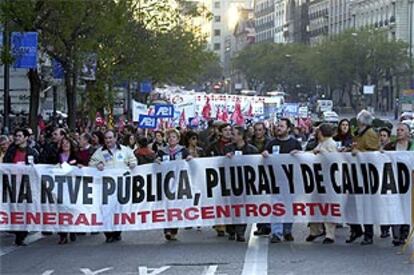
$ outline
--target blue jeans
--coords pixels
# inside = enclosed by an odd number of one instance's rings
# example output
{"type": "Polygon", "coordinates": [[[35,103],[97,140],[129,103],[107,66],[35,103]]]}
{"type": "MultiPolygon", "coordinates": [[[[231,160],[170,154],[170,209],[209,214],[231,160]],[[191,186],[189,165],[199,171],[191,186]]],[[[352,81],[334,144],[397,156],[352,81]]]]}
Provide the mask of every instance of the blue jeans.
{"type": "Polygon", "coordinates": [[[272,223],[271,226],[271,231],[272,235],[275,235],[281,238],[285,235],[287,234],[291,234],[293,225],[293,223],[272,223]]]}

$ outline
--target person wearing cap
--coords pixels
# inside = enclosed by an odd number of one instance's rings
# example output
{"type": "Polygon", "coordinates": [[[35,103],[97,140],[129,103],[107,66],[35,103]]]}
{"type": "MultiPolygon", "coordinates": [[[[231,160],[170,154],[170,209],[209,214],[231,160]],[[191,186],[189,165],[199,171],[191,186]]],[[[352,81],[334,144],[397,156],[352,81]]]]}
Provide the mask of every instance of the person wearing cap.
{"type": "MultiPolygon", "coordinates": [[[[357,125],[358,127],[354,134],[353,142],[352,146],[352,150],[353,156],[359,152],[368,152],[377,151],[380,149],[379,142],[379,137],[376,131],[372,128],[372,124],[374,119],[373,115],[369,112],[363,109],[357,116],[357,125]]],[[[362,230],[362,226],[357,224],[351,224],[351,233],[350,237],[346,241],[346,243],[351,243],[362,236],[364,236],[364,238],[360,245],[368,245],[373,244],[373,239],[374,233],[372,224],[364,224],[364,231],[362,230]]]]}

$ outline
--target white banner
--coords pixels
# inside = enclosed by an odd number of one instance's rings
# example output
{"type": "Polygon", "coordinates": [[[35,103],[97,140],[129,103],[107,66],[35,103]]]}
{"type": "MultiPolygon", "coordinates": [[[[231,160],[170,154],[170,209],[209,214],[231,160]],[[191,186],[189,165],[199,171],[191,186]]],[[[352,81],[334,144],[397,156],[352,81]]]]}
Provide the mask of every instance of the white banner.
{"type": "Polygon", "coordinates": [[[0,230],[21,230],[77,232],[124,230],[139,230],[172,227],[209,226],[216,224],[237,224],[263,222],[324,222],[366,224],[411,224],[411,196],[413,152],[391,153],[362,153],[355,155],[340,153],[333,153],[316,156],[310,153],[300,153],[296,155],[273,155],[265,159],[261,155],[207,158],[196,159],[189,161],[184,160],[139,166],[132,171],[118,169],[99,171],[94,168],[60,167],[41,165],[32,166],[8,164],[0,164],[0,230]]]}
{"type": "Polygon", "coordinates": [[[139,121],[139,115],[147,115],[148,113],[148,108],[146,104],[141,103],[134,100],[132,100],[132,115],[134,123],[139,121]]]}

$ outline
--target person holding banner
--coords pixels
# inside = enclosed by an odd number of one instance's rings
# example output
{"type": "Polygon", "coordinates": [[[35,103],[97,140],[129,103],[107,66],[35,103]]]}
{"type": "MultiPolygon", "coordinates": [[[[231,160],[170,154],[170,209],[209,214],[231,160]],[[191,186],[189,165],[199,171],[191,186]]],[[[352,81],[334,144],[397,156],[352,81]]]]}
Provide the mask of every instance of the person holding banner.
{"type": "MultiPolygon", "coordinates": [[[[39,162],[39,156],[38,152],[34,149],[28,146],[28,139],[30,135],[26,129],[16,129],[14,132],[14,143],[8,147],[3,159],[3,163],[27,164],[35,164],[39,162]]],[[[15,237],[15,244],[18,246],[26,246],[24,241],[28,234],[28,231],[14,231],[15,237]]]]}
{"type": "Polygon", "coordinates": [[[342,151],[346,151],[346,150],[351,148],[353,140],[353,138],[350,125],[350,121],[347,119],[342,119],[341,121],[340,119],[337,129],[337,134],[333,137],[334,141],[342,143],[340,145],[340,150],[342,151]]]}
{"type": "MultiPolygon", "coordinates": [[[[396,141],[389,143],[383,147],[385,151],[410,151],[413,143],[410,139],[410,128],[407,124],[403,123],[399,123],[397,127],[397,137],[396,141]]],[[[405,243],[410,231],[410,224],[405,224],[403,225],[392,225],[393,242],[392,240],[393,246],[399,246],[405,243]]]]}
{"type": "MultiPolygon", "coordinates": [[[[74,141],[68,137],[64,137],[61,141],[58,149],[59,155],[59,163],[61,164],[66,163],[70,165],[76,165],[78,164],[77,157],[77,153],[74,141]]],[[[58,233],[58,234],[60,238],[58,244],[67,244],[68,242],[68,233],[64,232],[63,232],[58,233]]],[[[72,242],[76,242],[76,233],[69,233],[69,237],[72,242]]]]}
{"type": "MultiPolygon", "coordinates": [[[[318,143],[317,147],[312,151],[316,154],[325,153],[336,152],[338,151],[337,146],[335,142],[332,137],[333,137],[335,130],[332,125],[327,123],[322,123],[316,130],[316,132],[318,143]]],[[[335,236],[336,224],[332,223],[324,222],[326,223],[310,223],[310,235],[306,239],[307,242],[311,242],[320,237],[324,235],[324,227],[325,229],[325,239],[323,240],[323,244],[331,244],[335,242],[335,236]]]]}
{"type": "Polygon", "coordinates": [[[164,147],[168,145],[167,144],[164,139],[164,133],[161,131],[159,130],[154,132],[155,136],[154,142],[150,145],[151,149],[156,153],[157,153],[159,149],[164,147]]]}
{"type": "Polygon", "coordinates": [[[199,136],[196,132],[192,131],[188,131],[186,135],[186,140],[185,144],[187,149],[188,150],[190,155],[194,158],[204,157],[205,155],[203,148],[202,148],[198,146],[199,136]]]}
{"type": "Polygon", "coordinates": [[[9,146],[9,138],[5,135],[1,135],[0,138],[0,163],[2,163],[6,152],[9,146]]]}
{"type": "MultiPolygon", "coordinates": [[[[251,143],[253,145],[258,149],[259,153],[261,153],[265,150],[265,146],[270,142],[270,138],[266,135],[266,128],[264,122],[258,122],[254,124],[254,134],[251,143]]],[[[257,229],[254,233],[255,236],[268,235],[271,233],[270,224],[266,223],[258,223],[257,225],[257,229]]]]}
{"type": "MultiPolygon", "coordinates": [[[[137,160],[132,150],[128,147],[118,144],[115,130],[111,129],[107,129],[104,134],[105,141],[105,145],[100,148],[93,154],[89,163],[89,166],[97,167],[98,170],[102,171],[107,168],[118,168],[127,170],[128,169],[134,169],[137,164],[137,160]]],[[[105,232],[106,240],[107,243],[110,243],[122,240],[121,233],[119,230],[114,232],[105,232]]]]}
{"type": "MultiPolygon", "coordinates": [[[[285,154],[289,153],[294,154],[297,152],[302,150],[302,147],[299,141],[289,135],[290,130],[293,126],[291,122],[288,118],[281,118],[278,123],[276,127],[276,138],[274,139],[266,145],[265,149],[262,153],[263,157],[267,158],[271,154],[275,155],[280,153],[285,154]]],[[[271,231],[272,235],[271,240],[272,243],[280,243],[283,237],[285,241],[295,241],[292,235],[292,231],[293,223],[272,223],[271,226],[271,231]]]]}
{"type": "MultiPolygon", "coordinates": [[[[379,142],[380,150],[383,151],[385,146],[391,142],[391,129],[384,127],[379,130],[379,142]]],[[[390,235],[389,231],[390,231],[391,226],[389,225],[381,225],[380,230],[381,228],[381,233],[380,238],[388,238],[390,235]]]]}
{"type": "MultiPolygon", "coordinates": [[[[357,123],[358,127],[354,135],[354,138],[352,146],[352,152],[354,156],[359,152],[379,151],[379,136],[372,127],[372,125],[374,118],[372,114],[366,110],[362,110],[357,116],[357,123]]],[[[357,239],[364,235],[364,239],[361,243],[361,245],[368,245],[373,244],[373,239],[374,233],[372,224],[368,224],[364,225],[365,232],[363,232],[361,225],[351,224],[351,235],[347,241],[346,239],[346,243],[352,243],[357,239]]]]}
{"type": "MultiPolygon", "coordinates": [[[[169,129],[166,131],[167,141],[167,146],[163,147],[158,150],[158,156],[156,160],[157,163],[161,164],[161,161],[181,160],[183,159],[188,160],[192,160],[192,156],[189,154],[187,149],[183,146],[179,145],[180,139],[180,132],[175,129],[169,129]]],[[[173,241],[177,240],[176,236],[178,233],[178,228],[165,228],[164,233],[165,239],[169,241],[173,241]]]]}
{"type": "MultiPolygon", "coordinates": [[[[219,126],[218,131],[219,129],[219,135],[218,139],[209,146],[207,150],[206,154],[208,157],[217,156],[223,156],[225,155],[224,148],[231,143],[231,139],[232,131],[231,125],[228,123],[224,123],[219,126]]],[[[215,225],[214,228],[216,230],[218,238],[219,237],[223,237],[225,236],[226,226],[224,225],[215,225]]]]}
{"type": "MultiPolygon", "coordinates": [[[[224,148],[224,152],[227,158],[232,158],[233,156],[248,155],[253,155],[259,153],[258,149],[254,146],[246,142],[246,138],[247,131],[243,127],[239,126],[234,126],[233,129],[232,139],[233,143],[228,145],[224,148]]],[[[229,235],[229,240],[236,240],[239,242],[245,242],[246,240],[245,238],[246,224],[234,224],[226,226],[226,230],[229,235]]]]}
{"type": "Polygon", "coordinates": [[[52,133],[52,142],[47,144],[44,149],[41,156],[40,157],[40,163],[45,164],[50,164],[54,165],[59,163],[59,158],[58,149],[63,138],[67,135],[66,131],[62,128],[56,128],[52,133]]]}

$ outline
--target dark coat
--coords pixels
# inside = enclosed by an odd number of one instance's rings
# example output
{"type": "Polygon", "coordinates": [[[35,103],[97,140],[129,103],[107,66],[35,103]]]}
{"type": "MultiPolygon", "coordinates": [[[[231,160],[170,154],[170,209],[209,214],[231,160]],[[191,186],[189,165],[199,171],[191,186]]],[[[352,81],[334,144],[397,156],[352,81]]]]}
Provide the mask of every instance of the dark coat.
{"type": "Polygon", "coordinates": [[[49,143],[44,146],[44,149],[40,157],[40,163],[45,164],[56,164],[60,163],[58,147],[56,143],[49,143]]]}
{"type": "Polygon", "coordinates": [[[225,147],[224,152],[225,154],[229,153],[233,153],[236,151],[242,151],[242,154],[245,155],[250,155],[259,154],[259,152],[257,148],[253,145],[246,143],[245,144],[242,148],[238,148],[236,144],[232,143],[225,147]]]}
{"type": "MultiPolygon", "coordinates": [[[[3,159],[3,163],[13,163],[13,159],[17,150],[17,146],[14,144],[12,144],[8,149],[3,159]]],[[[39,153],[35,149],[28,146],[24,149],[26,149],[26,164],[29,164],[28,160],[28,156],[33,156],[33,162],[36,163],[34,164],[39,163],[39,153]]]]}

